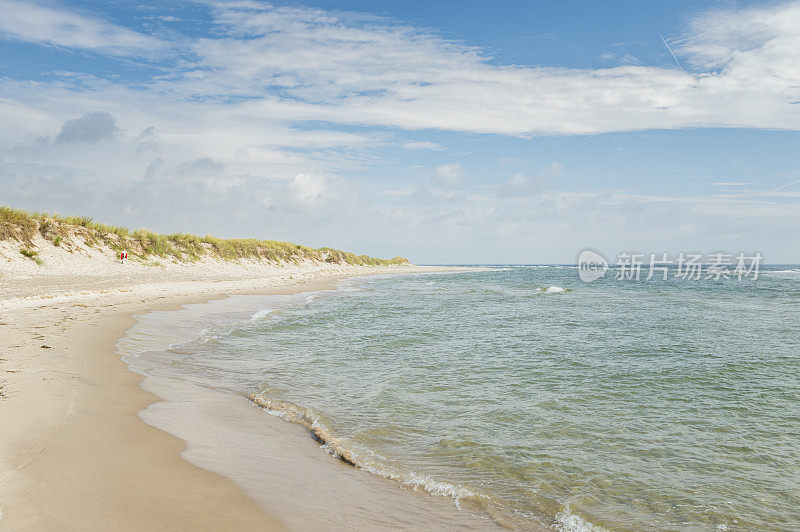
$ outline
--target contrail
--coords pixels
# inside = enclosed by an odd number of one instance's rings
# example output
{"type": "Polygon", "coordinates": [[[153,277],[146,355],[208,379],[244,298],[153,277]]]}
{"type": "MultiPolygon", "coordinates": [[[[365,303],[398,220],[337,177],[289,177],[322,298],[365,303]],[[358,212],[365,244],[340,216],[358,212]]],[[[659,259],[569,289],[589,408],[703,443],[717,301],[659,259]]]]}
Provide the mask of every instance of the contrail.
{"type": "Polygon", "coordinates": [[[685,72],[671,48],[667,42],[664,38],[662,34],[658,33],[662,41],[665,45],[672,56],[675,62],[680,69],[684,72],[685,72]]]}
{"type": "Polygon", "coordinates": [[[771,191],[773,192],[778,191],[796,184],[800,183],[800,180],[796,180],[785,184],[776,188],[771,191]]]}

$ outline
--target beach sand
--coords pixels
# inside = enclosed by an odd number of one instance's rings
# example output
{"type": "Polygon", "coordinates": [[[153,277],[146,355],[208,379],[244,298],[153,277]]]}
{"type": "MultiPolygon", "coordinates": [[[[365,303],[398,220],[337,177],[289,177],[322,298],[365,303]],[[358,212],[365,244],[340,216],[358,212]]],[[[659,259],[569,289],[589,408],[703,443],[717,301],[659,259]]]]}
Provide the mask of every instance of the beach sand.
{"type": "Polygon", "coordinates": [[[118,269],[112,272],[69,275],[65,266],[46,275],[0,268],[0,472],[0,530],[89,529],[240,529],[279,530],[433,528],[485,529],[497,526],[490,520],[471,517],[447,499],[416,492],[347,465],[325,453],[304,429],[260,412],[243,398],[188,384],[141,376],[129,370],[114,348],[134,322],[134,315],[235,294],[284,293],[322,289],[345,277],[375,273],[432,271],[415,267],[364,267],[329,265],[273,266],[251,265],[247,269],[221,263],[215,267],[118,269]]]}

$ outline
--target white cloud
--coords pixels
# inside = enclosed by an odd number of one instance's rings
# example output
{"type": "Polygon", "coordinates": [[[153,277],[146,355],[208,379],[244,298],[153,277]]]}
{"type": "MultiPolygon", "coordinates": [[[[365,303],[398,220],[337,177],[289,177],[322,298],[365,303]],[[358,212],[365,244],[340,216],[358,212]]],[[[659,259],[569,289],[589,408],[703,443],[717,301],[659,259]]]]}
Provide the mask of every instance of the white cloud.
{"type": "Polygon", "coordinates": [[[49,7],[35,3],[13,0],[0,0],[0,37],[16,40],[54,46],[94,51],[110,55],[149,55],[156,50],[164,47],[164,43],[157,38],[133,31],[98,18],[71,11],[49,7]]]}
{"type": "Polygon", "coordinates": [[[687,32],[679,43],[679,48],[691,63],[702,68],[735,70],[747,68],[762,75],[772,72],[781,76],[797,74],[797,63],[792,59],[797,57],[800,34],[797,30],[800,19],[800,2],[791,1],[741,9],[721,8],[711,9],[689,20],[687,32]]]}
{"type": "Polygon", "coordinates": [[[553,161],[549,166],[547,170],[547,174],[552,177],[556,177],[562,175],[564,171],[564,167],[562,163],[558,161],[553,161]]]}
{"type": "Polygon", "coordinates": [[[508,178],[504,184],[497,188],[497,197],[515,197],[529,196],[541,193],[550,185],[555,182],[555,178],[562,177],[564,170],[563,164],[558,161],[554,161],[542,169],[532,177],[517,173],[508,178]]]}
{"type": "Polygon", "coordinates": [[[406,149],[420,149],[438,151],[443,151],[447,148],[436,143],[425,141],[421,141],[419,142],[405,142],[402,146],[406,149]]]}
{"type": "Polygon", "coordinates": [[[295,200],[303,205],[314,206],[333,201],[340,197],[340,193],[334,180],[325,176],[318,176],[306,174],[298,174],[289,182],[289,188],[295,200]]]}
{"type": "Polygon", "coordinates": [[[453,186],[460,184],[464,179],[464,173],[463,168],[460,163],[454,163],[450,164],[443,164],[438,166],[434,176],[436,181],[444,185],[453,186]]]}
{"type": "Polygon", "coordinates": [[[510,188],[517,189],[524,188],[528,186],[532,183],[532,179],[525,176],[521,174],[515,174],[508,179],[507,184],[510,188]]]}
{"type": "MultiPolygon", "coordinates": [[[[674,51],[696,66],[691,74],[670,68],[626,65],[602,69],[546,68],[495,65],[478,50],[411,27],[306,8],[274,7],[264,4],[218,4],[216,16],[228,33],[224,38],[199,40],[194,48],[204,68],[212,67],[214,74],[202,78],[202,91],[234,93],[261,98],[264,79],[292,97],[291,111],[295,117],[416,129],[431,128],[516,135],[545,134],[577,134],[648,129],[708,126],[798,129],[800,109],[789,102],[798,97],[800,47],[796,46],[800,12],[797,1],[765,9],[731,10],[698,17],[674,51]],[[743,32],[751,18],[756,19],[755,31],[743,32]]],[[[261,112],[280,111],[281,102],[265,97],[261,112]]]]}
{"type": "MultiPolygon", "coordinates": [[[[709,127],[800,129],[800,92],[800,33],[800,2],[795,1],[764,8],[717,10],[693,19],[674,49],[681,60],[693,66],[689,74],[674,68],[631,65],[597,69],[526,67],[497,64],[480,50],[427,31],[378,18],[299,7],[278,7],[256,2],[218,3],[212,9],[221,33],[213,38],[173,37],[169,45],[181,48],[190,60],[176,63],[172,74],[132,88],[110,81],[93,90],[95,99],[105,101],[122,92],[135,107],[156,94],[186,109],[199,99],[256,120],[310,120],[388,126],[410,129],[436,129],[516,135],[555,134],[582,134],[662,128],[709,127]]],[[[11,38],[114,54],[142,52],[164,45],[162,41],[89,16],[32,4],[0,0],[10,16],[0,21],[0,32],[11,38]]],[[[71,87],[67,80],[57,86],[37,85],[37,93],[71,87]]],[[[76,79],[71,90],[86,91],[86,83],[76,79]]]]}
{"type": "Polygon", "coordinates": [[[223,171],[223,165],[208,157],[204,157],[180,163],[177,167],[176,175],[183,177],[192,177],[209,178],[219,176],[223,171]]]}
{"type": "Polygon", "coordinates": [[[541,192],[544,184],[542,179],[535,179],[518,173],[513,175],[497,190],[497,196],[502,197],[519,197],[525,195],[532,195],[541,192]]]}
{"type": "MultiPolygon", "coordinates": [[[[759,8],[717,10],[691,20],[681,38],[669,40],[686,70],[632,64],[596,69],[526,67],[502,64],[481,50],[422,29],[378,18],[299,7],[276,7],[256,2],[221,2],[213,6],[215,29],[205,39],[176,34],[151,37],[82,12],[11,0],[0,0],[0,37],[124,58],[154,58],[157,51],[180,50],[157,58],[170,72],[150,77],[146,68],[132,80],[58,71],[37,81],[0,78],[0,196],[23,207],[52,208],[101,217],[106,212],[114,223],[149,223],[173,231],[176,218],[193,224],[194,230],[232,233],[242,226],[240,216],[263,228],[263,235],[322,244],[332,235],[371,232],[377,241],[401,246],[407,233],[434,242],[486,243],[486,256],[509,249],[507,238],[551,248],[564,260],[563,250],[624,237],[667,241],[688,226],[698,235],[725,234],[764,235],[765,227],[798,219],[798,193],[789,190],[692,198],[659,198],[605,191],[575,192],[553,191],[565,171],[559,161],[529,174],[514,174],[493,189],[463,191],[464,170],[459,163],[440,165],[434,174],[439,190],[415,189],[414,193],[397,183],[374,205],[344,175],[371,165],[370,148],[387,145],[385,132],[338,127],[353,124],[522,136],[588,134],[617,131],[704,126],[800,129],[800,51],[800,1],[759,8]],[[94,128],[83,119],[100,109],[113,119],[113,129],[94,128]],[[762,231],[750,231],[743,220],[756,220],[762,231]],[[317,223],[324,215],[337,218],[336,224],[317,223]],[[39,141],[62,136],[62,142],[39,141]]],[[[445,147],[432,142],[409,140],[402,148],[439,150],[445,147]]],[[[439,259],[470,259],[454,254],[439,259]]]]}
{"type": "Polygon", "coordinates": [[[155,128],[151,126],[142,130],[136,138],[137,146],[136,144],[136,149],[139,153],[150,150],[156,151],[159,148],[160,140],[155,128]]]}
{"type": "MultiPolygon", "coordinates": [[[[276,7],[256,2],[216,3],[213,13],[221,31],[217,38],[174,37],[169,46],[180,46],[192,60],[175,63],[173,73],[130,85],[123,81],[76,77],[32,84],[3,79],[0,86],[7,99],[0,104],[11,111],[24,107],[29,116],[51,115],[60,122],[76,109],[87,112],[88,105],[110,109],[115,116],[138,114],[151,116],[137,124],[145,128],[157,121],[163,137],[190,143],[204,135],[206,144],[218,145],[211,157],[222,159],[232,151],[244,149],[251,156],[273,158],[276,154],[254,146],[253,139],[262,139],[261,146],[279,146],[283,139],[342,145],[365,140],[345,132],[297,131],[285,126],[289,121],[312,121],[522,135],[547,134],[580,134],[660,128],[707,126],[799,129],[800,121],[800,91],[799,1],[762,9],[716,11],[693,20],[675,48],[680,58],[695,66],[691,74],[668,68],[626,65],[600,69],[546,68],[497,65],[479,50],[420,29],[380,19],[300,7],[276,7]],[[241,137],[250,137],[242,149],[241,137]]],[[[115,54],[151,51],[163,45],[162,41],[87,15],[29,3],[0,0],[8,16],[0,20],[0,32],[9,38],[115,54]]],[[[433,142],[407,142],[408,149],[439,149],[433,142]]],[[[19,127],[52,123],[46,119],[35,124],[29,118],[20,120],[19,127]]]]}
{"type": "Polygon", "coordinates": [[[59,134],[55,137],[55,142],[60,143],[73,143],[80,142],[95,143],[102,140],[113,140],[118,130],[115,120],[111,115],[105,112],[97,111],[91,113],[87,113],[80,117],[68,120],[64,123],[59,134]]]}

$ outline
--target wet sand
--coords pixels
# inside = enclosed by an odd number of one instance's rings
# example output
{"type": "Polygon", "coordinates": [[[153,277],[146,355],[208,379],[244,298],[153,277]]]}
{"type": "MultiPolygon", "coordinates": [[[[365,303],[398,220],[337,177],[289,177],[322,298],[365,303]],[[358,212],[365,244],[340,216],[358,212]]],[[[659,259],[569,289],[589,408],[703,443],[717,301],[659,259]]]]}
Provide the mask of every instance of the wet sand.
{"type": "Polygon", "coordinates": [[[2,513],[0,528],[12,530],[161,529],[181,530],[210,529],[281,530],[279,522],[256,504],[232,481],[188,463],[179,456],[186,445],[179,439],[143,423],[137,414],[159,398],[140,388],[141,377],[129,371],[113,350],[117,340],[133,322],[131,314],[135,307],[114,305],[117,309],[96,311],[90,307],[42,308],[3,313],[2,372],[18,371],[22,374],[4,387],[5,398],[0,399],[0,418],[3,424],[0,499],[2,513]],[[35,313],[35,321],[17,329],[26,314],[35,313]],[[8,334],[11,322],[19,334],[8,334]]]}
{"type": "Polygon", "coordinates": [[[73,279],[61,285],[53,279],[5,279],[0,302],[0,493],[0,529],[16,530],[155,529],[278,529],[495,528],[491,521],[471,518],[446,500],[408,490],[349,466],[324,453],[304,429],[263,414],[242,398],[193,386],[142,377],[130,371],[115,352],[116,343],[134,323],[133,315],[239,293],[283,293],[329,287],[332,281],[353,275],[388,272],[385,268],[342,268],[316,272],[277,272],[273,277],[225,282],[185,282],[128,278],[126,285],[106,286],[100,292],[73,279]]]}

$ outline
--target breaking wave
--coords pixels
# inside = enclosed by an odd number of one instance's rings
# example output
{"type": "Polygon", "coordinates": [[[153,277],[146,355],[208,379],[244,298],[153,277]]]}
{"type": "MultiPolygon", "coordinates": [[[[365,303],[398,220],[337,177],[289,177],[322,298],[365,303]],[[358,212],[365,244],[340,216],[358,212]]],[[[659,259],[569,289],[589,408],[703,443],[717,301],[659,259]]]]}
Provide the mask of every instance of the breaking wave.
{"type": "Polygon", "coordinates": [[[559,293],[572,292],[572,290],[567,288],[559,287],[561,286],[550,286],[546,288],[537,288],[540,292],[549,293],[559,293]]]}
{"type": "Polygon", "coordinates": [[[286,421],[298,424],[309,430],[314,439],[321,443],[324,451],[348,464],[380,477],[396,481],[413,490],[421,489],[429,493],[453,499],[459,508],[461,500],[469,500],[483,505],[489,498],[463,487],[447,482],[439,481],[429,476],[411,471],[403,471],[385,462],[383,457],[368,449],[361,449],[334,435],[328,427],[320,420],[320,416],[310,408],[303,408],[291,403],[265,399],[258,394],[249,395],[250,402],[263,411],[286,421]]]}
{"type": "Polygon", "coordinates": [[[552,526],[553,529],[561,532],[605,532],[605,529],[599,526],[586,521],[579,516],[571,512],[570,506],[568,504],[562,511],[556,514],[555,518],[556,522],[552,526]]]}
{"type": "Polygon", "coordinates": [[[262,319],[268,315],[276,311],[274,308],[264,308],[252,314],[249,321],[253,322],[262,319]]]}

